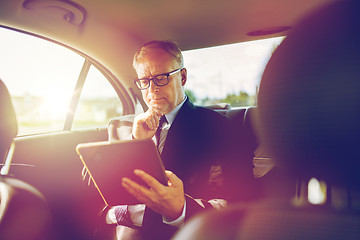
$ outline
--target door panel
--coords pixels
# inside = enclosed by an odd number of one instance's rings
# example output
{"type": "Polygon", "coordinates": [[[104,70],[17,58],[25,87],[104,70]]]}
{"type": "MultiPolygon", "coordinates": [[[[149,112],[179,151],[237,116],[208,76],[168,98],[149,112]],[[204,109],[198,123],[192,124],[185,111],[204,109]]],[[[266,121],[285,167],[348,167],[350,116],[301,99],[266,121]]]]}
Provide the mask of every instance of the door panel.
{"type": "Polygon", "coordinates": [[[56,235],[55,239],[92,239],[95,231],[99,232],[98,229],[105,225],[105,219],[98,217],[104,205],[95,188],[87,185],[87,181],[83,181],[81,176],[82,164],[75,150],[76,145],[82,142],[103,141],[107,140],[107,129],[93,129],[95,130],[72,131],[38,135],[36,136],[20,137],[15,140],[15,151],[10,174],[31,184],[40,190],[48,202],[53,215],[52,232],[56,235]]]}

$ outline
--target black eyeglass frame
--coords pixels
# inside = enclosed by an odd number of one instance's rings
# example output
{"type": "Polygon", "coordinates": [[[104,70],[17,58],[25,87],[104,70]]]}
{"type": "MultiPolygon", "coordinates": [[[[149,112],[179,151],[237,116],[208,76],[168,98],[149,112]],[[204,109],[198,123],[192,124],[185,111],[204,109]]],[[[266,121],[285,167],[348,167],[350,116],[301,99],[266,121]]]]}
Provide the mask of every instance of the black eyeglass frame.
{"type": "Polygon", "coordinates": [[[170,76],[184,69],[184,67],[177,69],[170,72],[156,75],[151,78],[148,79],[148,78],[135,79],[134,82],[135,85],[141,90],[145,90],[149,88],[150,87],[150,83],[152,80],[154,84],[159,87],[167,85],[169,82],[169,76],[170,76]],[[166,76],[166,83],[162,84],[160,84],[153,80],[160,76],[166,76]],[[146,80],[148,81],[147,87],[143,88],[145,87],[141,88],[137,83],[140,81],[143,81],[146,80]]]}

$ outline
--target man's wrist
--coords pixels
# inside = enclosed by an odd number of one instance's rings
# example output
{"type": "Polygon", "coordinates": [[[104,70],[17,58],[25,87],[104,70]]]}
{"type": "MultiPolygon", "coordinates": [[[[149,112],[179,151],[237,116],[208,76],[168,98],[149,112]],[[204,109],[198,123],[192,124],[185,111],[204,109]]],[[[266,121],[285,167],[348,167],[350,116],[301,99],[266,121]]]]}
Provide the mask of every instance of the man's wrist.
{"type": "Polygon", "coordinates": [[[176,219],[172,219],[168,218],[164,215],[163,216],[163,221],[164,223],[172,226],[179,227],[183,225],[184,223],[186,212],[186,199],[182,210],[182,211],[181,215],[176,219]]]}

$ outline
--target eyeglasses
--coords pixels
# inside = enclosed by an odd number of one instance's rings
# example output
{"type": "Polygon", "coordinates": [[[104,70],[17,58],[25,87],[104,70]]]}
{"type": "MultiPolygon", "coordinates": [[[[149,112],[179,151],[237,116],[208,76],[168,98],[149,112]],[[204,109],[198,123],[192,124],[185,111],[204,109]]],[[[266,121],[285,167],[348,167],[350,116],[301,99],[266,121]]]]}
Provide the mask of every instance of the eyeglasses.
{"type": "Polygon", "coordinates": [[[184,68],[179,68],[181,69],[177,69],[168,73],[160,74],[148,79],[147,78],[143,78],[134,80],[135,85],[141,90],[144,90],[149,88],[150,86],[150,82],[153,81],[156,86],[164,86],[168,84],[169,82],[169,76],[170,76],[182,70],[184,68]]]}

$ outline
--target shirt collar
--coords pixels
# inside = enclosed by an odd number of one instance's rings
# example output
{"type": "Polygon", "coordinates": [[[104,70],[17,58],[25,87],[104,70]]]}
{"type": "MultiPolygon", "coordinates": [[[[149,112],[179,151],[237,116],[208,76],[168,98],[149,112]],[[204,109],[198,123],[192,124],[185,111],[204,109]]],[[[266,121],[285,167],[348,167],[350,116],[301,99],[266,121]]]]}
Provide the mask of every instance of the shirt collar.
{"type": "Polygon", "coordinates": [[[165,115],[167,121],[170,126],[173,122],[177,114],[184,103],[186,101],[187,97],[186,95],[184,99],[180,104],[179,104],[170,112],[166,114],[165,115]]]}

